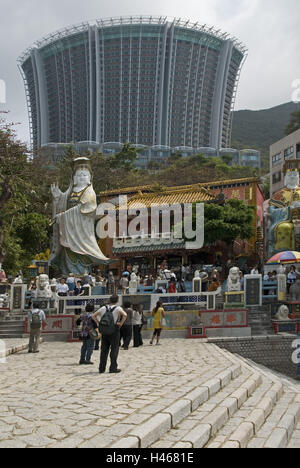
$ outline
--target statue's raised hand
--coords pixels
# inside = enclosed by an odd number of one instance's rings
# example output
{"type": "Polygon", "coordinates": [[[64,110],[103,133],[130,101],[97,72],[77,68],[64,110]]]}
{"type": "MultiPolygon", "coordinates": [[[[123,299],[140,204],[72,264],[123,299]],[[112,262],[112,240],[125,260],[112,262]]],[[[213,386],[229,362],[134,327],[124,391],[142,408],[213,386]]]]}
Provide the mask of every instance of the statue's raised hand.
{"type": "Polygon", "coordinates": [[[54,198],[54,199],[58,199],[61,195],[62,192],[61,192],[59,188],[58,183],[55,183],[51,185],[51,192],[54,198]]]}

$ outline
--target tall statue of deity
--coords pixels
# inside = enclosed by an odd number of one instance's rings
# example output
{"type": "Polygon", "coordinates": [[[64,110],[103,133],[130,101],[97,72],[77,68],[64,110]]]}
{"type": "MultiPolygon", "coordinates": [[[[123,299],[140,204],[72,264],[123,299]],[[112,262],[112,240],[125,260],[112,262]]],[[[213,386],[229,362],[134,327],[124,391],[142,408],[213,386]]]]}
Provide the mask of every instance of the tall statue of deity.
{"type": "Polygon", "coordinates": [[[299,160],[291,160],[286,162],[284,167],[285,177],[284,181],[285,187],[270,200],[269,216],[268,237],[269,241],[268,250],[269,257],[279,252],[291,250],[298,250],[300,246],[300,187],[299,164],[299,160]]]}
{"type": "Polygon", "coordinates": [[[109,259],[104,256],[100,249],[95,236],[95,219],[97,204],[95,192],[92,185],[92,177],[91,164],[89,159],[85,157],[79,157],[73,161],[73,173],[70,185],[66,192],[63,194],[56,183],[51,186],[51,190],[53,197],[53,246],[50,260],[50,264],[58,267],[63,274],[67,274],[72,273],[81,275],[86,271],[91,271],[92,266],[109,263],[109,259]]]}

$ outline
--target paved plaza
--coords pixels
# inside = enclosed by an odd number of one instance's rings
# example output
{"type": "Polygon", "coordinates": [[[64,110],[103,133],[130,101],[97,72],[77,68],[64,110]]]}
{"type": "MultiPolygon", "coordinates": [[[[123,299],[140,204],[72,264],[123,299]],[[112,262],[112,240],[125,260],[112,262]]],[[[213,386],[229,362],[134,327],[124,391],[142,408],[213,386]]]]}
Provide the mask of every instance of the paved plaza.
{"type": "Polygon", "coordinates": [[[98,374],[99,351],[93,354],[94,366],[78,366],[81,343],[42,343],[39,354],[28,354],[27,350],[8,356],[5,363],[0,364],[1,394],[0,419],[0,447],[78,447],[82,448],[95,447],[146,447],[150,448],[247,447],[281,446],[300,447],[300,396],[298,384],[290,385],[271,372],[267,372],[232,354],[204,341],[172,339],[162,341],[162,346],[149,346],[148,341],[143,347],[120,352],[119,359],[120,374],[98,374]]]}

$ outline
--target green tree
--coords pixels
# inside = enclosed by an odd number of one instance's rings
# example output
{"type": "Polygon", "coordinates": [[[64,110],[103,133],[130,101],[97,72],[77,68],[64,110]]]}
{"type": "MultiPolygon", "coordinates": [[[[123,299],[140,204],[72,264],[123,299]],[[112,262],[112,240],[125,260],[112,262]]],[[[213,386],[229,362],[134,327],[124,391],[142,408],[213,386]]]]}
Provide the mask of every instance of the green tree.
{"type": "Polygon", "coordinates": [[[129,144],[131,143],[126,142],[123,146],[122,150],[118,153],[115,154],[112,158],[111,167],[114,168],[121,168],[127,170],[131,170],[135,169],[135,165],[134,164],[136,161],[138,157],[138,153],[144,150],[141,150],[137,149],[131,145],[129,144]]]}
{"type": "MultiPolygon", "coordinates": [[[[246,204],[243,200],[231,199],[226,202],[224,206],[213,204],[205,204],[204,209],[204,228],[205,234],[204,245],[207,246],[215,244],[218,241],[226,242],[229,246],[231,252],[234,240],[246,240],[251,238],[254,234],[254,229],[253,224],[255,213],[255,208],[246,204]]],[[[194,209],[193,222],[193,228],[196,229],[196,215],[194,209]]]]}
{"type": "Polygon", "coordinates": [[[24,171],[26,172],[27,164],[26,147],[17,141],[11,125],[10,127],[2,118],[0,121],[0,262],[3,263],[6,256],[6,251],[4,246],[6,229],[10,220],[8,206],[13,205],[12,201],[18,192],[21,183],[25,184],[24,171]]]}
{"type": "Polygon", "coordinates": [[[162,164],[156,161],[150,161],[148,164],[147,169],[150,171],[157,171],[161,169],[162,168],[162,164]]]}
{"type": "Polygon", "coordinates": [[[266,177],[262,186],[262,191],[266,200],[268,200],[270,197],[270,177],[266,177]]]}
{"type": "Polygon", "coordinates": [[[18,238],[22,240],[22,246],[30,257],[30,259],[38,253],[44,251],[49,244],[49,238],[51,234],[51,231],[49,223],[49,218],[43,214],[30,212],[25,214],[21,214],[16,221],[14,229],[15,233],[18,238]]]}
{"type": "Polygon", "coordinates": [[[225,154],[223,155],[222,156],[222,161],[228,166],[230,166],[232,164],[233,160],[233,155],[229,154],[225,154]]]}
{"type": "Polygon", "coordinates": [[[294,132],[300,129],[300,111],[296,111],[291,114],[291,118],[289,124],[286,126],[285,131],[285,135],[289,135],[294,132]]]}
{"type": "Polygon", "coordinates": [[[26,146],[17,140],[13,125],[9,125],[3,119],[0,123],[0,260],[8,274],[14,274],[20,269],[26,269],[34,254],[49,247],[49,224],[51,216],[50,187],[51,173],[37,161],[31,159],[28,154],[26,146]]]}

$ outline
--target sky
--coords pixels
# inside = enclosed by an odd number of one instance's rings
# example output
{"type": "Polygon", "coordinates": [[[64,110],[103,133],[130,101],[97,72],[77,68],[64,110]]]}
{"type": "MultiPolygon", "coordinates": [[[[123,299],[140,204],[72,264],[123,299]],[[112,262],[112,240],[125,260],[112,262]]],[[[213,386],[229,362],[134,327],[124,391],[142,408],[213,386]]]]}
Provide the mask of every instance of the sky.
{"type": "Polygon", "coordinates": [[[235,110],[246,109],[255,110],[269,108],[292,100],[293,84],[297,79],[300,84],[300,34],[299,30],[300,4],[299,0],[186,0],[150,0],[109,0],[13,0],[0,0],[0,111],[9,111],[9,120],[17,124],[16,129],[18,137],[25,142],[29,142],[28,114],[23,81],[17,66],[17,57],[36,41],[57,30],[78,23],[103,18],[136,15],[162,15],[171,18],[181,18],[213,26],[237,38],[248,47],[248,56],[241,73],[236,102],[235,110]],[[1,98],[4,81],[6,88],[6,99],[1,98]]]}

